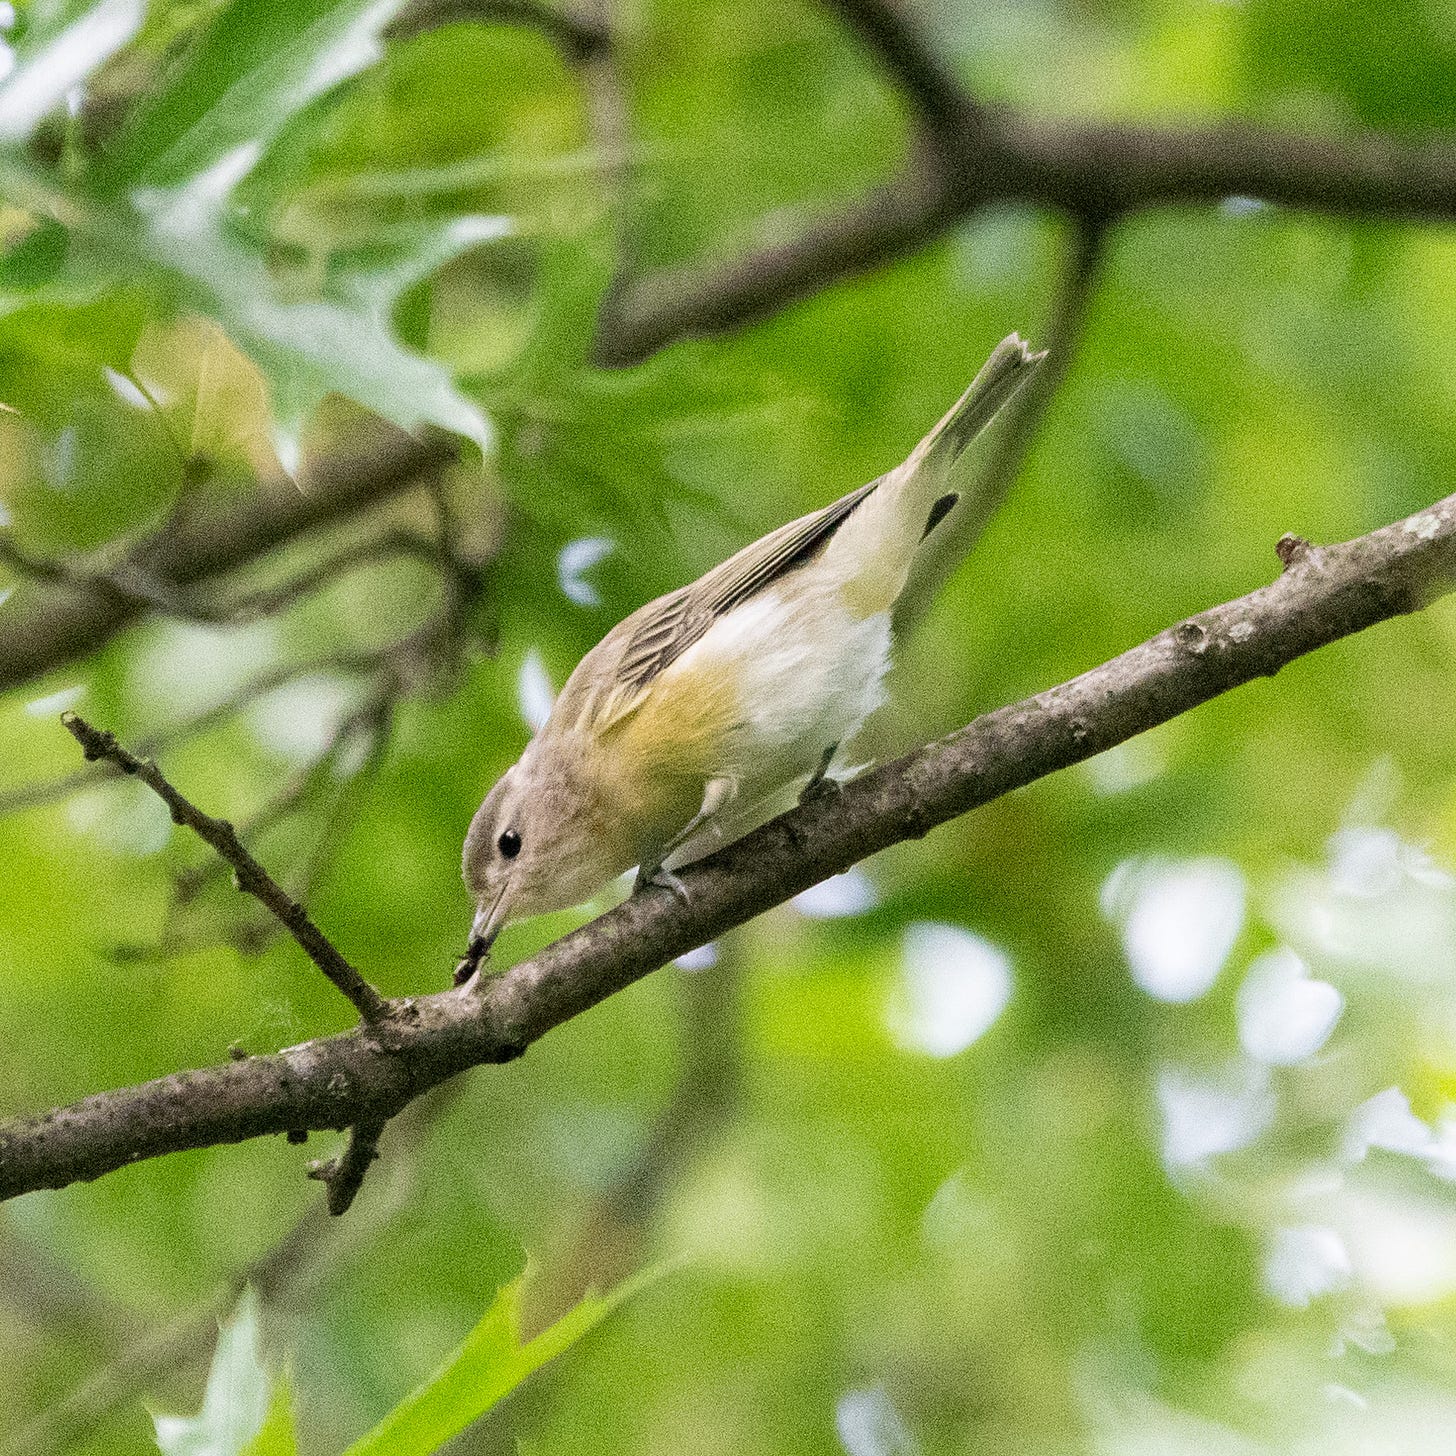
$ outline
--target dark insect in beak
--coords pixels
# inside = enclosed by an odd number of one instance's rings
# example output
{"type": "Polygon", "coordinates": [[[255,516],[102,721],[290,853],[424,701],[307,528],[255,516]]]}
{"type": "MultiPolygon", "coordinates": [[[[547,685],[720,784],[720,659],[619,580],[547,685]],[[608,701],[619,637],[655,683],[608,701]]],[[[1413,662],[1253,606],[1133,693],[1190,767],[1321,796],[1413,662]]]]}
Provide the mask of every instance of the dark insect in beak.
{"type": "Polygon", "coordinates": [[[474,975],[488,957],[491,948],[507,918],[508,904],[507,887],[503,886],[487,910],[483,905],[477,912],[472,927],[472,934],[464,956],[457,965],[453,978],[453,985],[461,986],[474,975]]]}
{"type": "Polygon", "coordinates": [[[489,954],[490,944],[483,936],[473,936],[464,955],[458,963],[453,973],[452,984],[457,987],[462,986],[473,977],[489,954]]]}

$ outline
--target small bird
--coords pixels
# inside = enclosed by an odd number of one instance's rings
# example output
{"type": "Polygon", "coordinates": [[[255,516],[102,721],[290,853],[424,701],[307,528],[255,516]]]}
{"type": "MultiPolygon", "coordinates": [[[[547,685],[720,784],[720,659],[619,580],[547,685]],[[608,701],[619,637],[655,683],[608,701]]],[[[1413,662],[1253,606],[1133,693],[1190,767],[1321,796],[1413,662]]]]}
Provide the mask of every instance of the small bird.
{"type": "Polygon", "coordinates": [[[999,344],[971,385],[900,466],[821,509],[776,529],[690,584],[652,601],[623,620],[584,656],[521,757],[490,790],[469,826],[463,850],[463,877],[477,904],[469,948],[456,971],[457,984],[473,976],[505,923],[581,903],[635,864],[637,891],[653,885],[685,893],[666,863],[702,831],[806,778],[805,794],[828,789],[844,748],[882,700],[892,647],[892,613],[909,580],[922,544],[960,499],[947,485],[953,464],[1044,359],[1014,333],[999,344]]]}

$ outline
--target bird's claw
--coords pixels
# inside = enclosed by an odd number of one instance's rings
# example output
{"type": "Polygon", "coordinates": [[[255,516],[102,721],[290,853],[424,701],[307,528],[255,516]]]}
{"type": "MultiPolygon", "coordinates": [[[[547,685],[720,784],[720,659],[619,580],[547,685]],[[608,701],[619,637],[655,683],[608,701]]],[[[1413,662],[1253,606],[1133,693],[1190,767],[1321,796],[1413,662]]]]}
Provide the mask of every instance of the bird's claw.
{"type": "Polygon", "coordinates": [[[813,776],[800,792],[797,802],[801,807],[818,800],[837,797],[841,790],[841,784],[834,778],[826,774],[813,776]]]}
{"type": "Polygon", "coordinates": [[[642,893],[649,888],[661,888],[669,890],[680,903],[686,905],[690,903],[691,897],[686,885],[679,877],[659,864],[655,866],[644,866],[639,868],[632,892],[634,896],[642,893]]]}
{"type": "Polygon", "coordinates": [[[825,749],[818,765],[799,794],[797,803],[802,806],[819,799],[833,797],[840,791],[840,784],[829,772],[839,748],[837,741],[825,749]]]}

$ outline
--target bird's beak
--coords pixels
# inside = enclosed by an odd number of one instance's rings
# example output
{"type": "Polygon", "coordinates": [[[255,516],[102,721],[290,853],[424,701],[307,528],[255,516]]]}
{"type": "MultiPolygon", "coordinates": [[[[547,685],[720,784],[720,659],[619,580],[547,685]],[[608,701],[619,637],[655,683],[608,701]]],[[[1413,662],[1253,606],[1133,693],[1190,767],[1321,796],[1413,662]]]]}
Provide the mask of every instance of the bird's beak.
{"type": "Polygon", "coordinates": [[[508,886],[503,886],[489,906],[480,905],[473,920],[471,935],[471,951],[482,960],[488,953],[506,920],[509,907],[508,886]]]}
{"type": "Polygon", "coordinates": [[[491,904],[479,906],[473,921],[469,943],[464,957],[454,970],[454,985],[461,986],[473,979],[480,969],[506,920],[509,906],[508,887],[504,885],[491,904]]]}

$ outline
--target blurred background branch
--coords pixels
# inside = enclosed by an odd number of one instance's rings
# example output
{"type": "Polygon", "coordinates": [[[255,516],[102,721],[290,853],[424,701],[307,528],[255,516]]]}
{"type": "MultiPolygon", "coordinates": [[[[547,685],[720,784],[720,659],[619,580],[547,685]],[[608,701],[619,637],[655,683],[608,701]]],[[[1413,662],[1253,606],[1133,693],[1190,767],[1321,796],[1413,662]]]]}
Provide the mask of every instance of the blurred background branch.
{"type": "MultiPolygon", "coordinates": [[[[354,515],[422,484],[456,457],[455,445],[441,438],[423,442],[394,431],[380,432],[355,453],[315,463],[300,486],[259,492],[248,502],[193,510],[185,499],[178,515],[132,553],[133,558],[171,599],[222,578],[311,531],[354,515]]],[[[93,652],[144,613],[148,602],[105,580],[79,582],[39,581],[17,592],[0,625],[0,690],[12,688],[93,652]]]]}
{"type": "Polygon", "coordinates": [[[444,25],[467,22],[489,25],[515,25],[535,30],[560,47],[572,62],[586,62],[610,50],[611,34],[604,24],[581,9],[539,0],[411,0],[384,32],[388,38],[402,41],[444,25]]]}
{"type": "Polygon", "coordinates": [[[1345,217],[1383,217],[1430,222],[1456,221],[1456,146],[1441,140],[1413,143],[1354,130],[1343,136],[1313,137],[1245,124],[1171,128],[1040,121],[1003,108],[981,108],[945,67],[908,6],[897,0],[832,0],[830,8],[840,13],[917,117],[916,142],[901,174],[865,196],[823,216],[795,237],[723,262],[685,264],[654,271],[620,293],[596,340],[595,360],[605,367],[630,367],[677,340],[726,332],[760,320],[825,287],[892,262],[995,203],[1025,202],[1061,211],[1084,230],[1099,234],[1130,214],[1157,206],[1211,204],[1235,197],[1345,217]]]}

